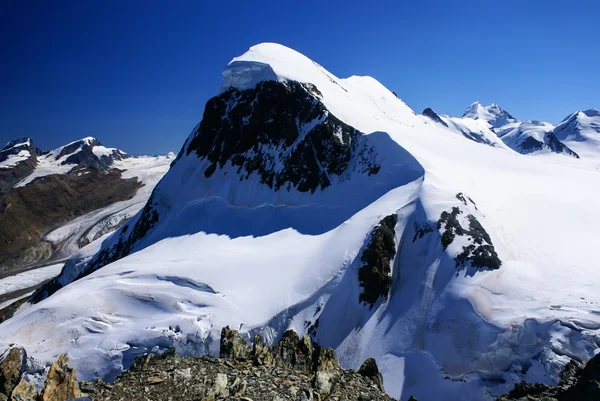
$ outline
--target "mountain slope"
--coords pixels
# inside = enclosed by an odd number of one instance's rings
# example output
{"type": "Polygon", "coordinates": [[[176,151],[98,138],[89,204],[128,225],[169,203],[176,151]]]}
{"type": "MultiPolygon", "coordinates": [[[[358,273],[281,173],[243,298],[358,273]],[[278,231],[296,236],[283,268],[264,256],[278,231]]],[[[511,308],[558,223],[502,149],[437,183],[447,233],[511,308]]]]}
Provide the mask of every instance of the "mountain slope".
{"type": "Polygon", "coordinates": [[[556,137],[580,154],[586,157],[593,158],[597,158],[600,151],[600,111],[596,109],[590,109],[585,111],[577,111],[566,118],[558,125],[554,131],[556,137]]]}
{"type": "Polygon", "coordinates": [[[35,148],[30,138],[13,141],[2,151],[3,169],[13,178],[0,194],[0,241],[3,245],[0,250],[0,275],[8,275],[13,269],[21,269],[52,257],[57,260],[69,257],[79,249],[77,234],[83,235],[87,229],[92,233],[89,239],[80,241],[82,246],[121,224],[124,218],[132,216],[147,199],[151,190],[139,190],[144,185],[154,185],[166,170],[169,160],[162,158],[132,158],[120,150],[103,147],[97,139],[88,137],[45,153],[35,148]],[[151,169],[162,165],[162,173],[151,183],[139,178],[149,176],[143,169],[151,169]],[[79,217],[77,226],[69,222],[79,217]],[[98,224],[103,226],[96,230],[92,228],[98,224]],[[142,161],[142,169],[135,168],[142,161]]]}
{"type": "Polygon", "coordinates": [[[521,380],[554,383],[568,359],[589,359],[600,340],[599,296],[593,285],[598,269],[589,252],[598,240],[598,172],[564,165],[565,156],[549,153],[543,158],[526,157],[449,134],[446,126],[426,120],[371,77],[339,79],[308,58],[278,44],[260,44],[234,60],[226,67],[221,92],[207,103],[202,121],[188,138],[171,169],[158,184],[144,209],[105,241],[90,244],[68,262],[61,275],[1,326],[0,348],[16,341],[43,364],[65,351],[83,380],[99,376],[111,380],[138,355],[174,346],[183,354],[217,353],[220,329],[227,325],[238,328],[248,340],[259,332],[270,343],[291,328],[337,350],[342,366],[355,369],[368,357],[376,358],[390,395],[406,400],[411,393],[419,399],[492,400],[521,380]]]}
{"type": "Polygon", "coordinates": [[[37,164],[37,157],[39,152],[35,147],[30,138],[22,138],[9,142],[0,152],[0,192],[10,188],[27,176],[33,172],[37,164]]]}

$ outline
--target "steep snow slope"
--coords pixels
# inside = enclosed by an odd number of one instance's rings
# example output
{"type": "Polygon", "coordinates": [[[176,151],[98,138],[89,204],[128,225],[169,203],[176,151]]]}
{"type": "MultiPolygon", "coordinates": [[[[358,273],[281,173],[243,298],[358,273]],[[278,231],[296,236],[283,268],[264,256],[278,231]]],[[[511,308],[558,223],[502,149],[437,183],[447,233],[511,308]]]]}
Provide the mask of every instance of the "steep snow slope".
{"type": "Polygon", "coordinates": [[[71,259],[42,302],[24,307],[12,319],[0,325],[0,348],[16,341],[41,361],[49,361],[66,351],[82,378],[112,378],[138,354],[174,345],[183,353],[217,352],[220,328],[227,323],[250,335],[258,331],[273,340],[289,327],[312,334],[321,344],[336,348],[344,366],[353,367],[370,355],[378,360],[389,393],[404,400],[412,393],[420,399],[473,400],[492,399],[522,379],[552,382],[568,359],[591,357],[600,341],[596,263],[589,253],[598,240],[600,175],[594,170],[561,164],[565,158],[554,154],[533,158],[468,141],[437,124],[427,123],[377,81],[368,77],[337,78],[294,50],[275,44],[261,44],[228,64],[219,96],[207,103],[202,123],[190,135],[172,168],[158,185],[146,207],[112,237],[92,243],[71,259]],[[391,237],[395,249],[388,286],[373,305],[359,302],[364,257],[376,237],[374,227],[391,214],[398,218],[391,237]],[[493,264],[495,253],[502,263],[493,264]]]}
{"type": "Polygon", "coordinates": [[[562,141],[582,156],[588,158],[598,158],[600,151],[600,111],[596,109],[590,109],[585,111],[577,111],[566,118],[558,125],[554,131],[557,138],[562,141]]]}

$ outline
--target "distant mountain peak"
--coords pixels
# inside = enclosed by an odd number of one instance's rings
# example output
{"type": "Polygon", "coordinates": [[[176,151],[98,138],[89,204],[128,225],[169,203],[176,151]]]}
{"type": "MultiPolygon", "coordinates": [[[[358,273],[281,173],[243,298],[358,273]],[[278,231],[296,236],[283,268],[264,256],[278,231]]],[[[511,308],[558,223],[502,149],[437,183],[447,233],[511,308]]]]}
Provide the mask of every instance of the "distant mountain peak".
{"type": "Polygon", "coordinates": [[[478,102],[474,102],[466,109],[462,117],[465,118],[479,119],[487,121],[495,128],[517,121],[514,117],[494,102],[491,105],[485,106],[478,102]]]}

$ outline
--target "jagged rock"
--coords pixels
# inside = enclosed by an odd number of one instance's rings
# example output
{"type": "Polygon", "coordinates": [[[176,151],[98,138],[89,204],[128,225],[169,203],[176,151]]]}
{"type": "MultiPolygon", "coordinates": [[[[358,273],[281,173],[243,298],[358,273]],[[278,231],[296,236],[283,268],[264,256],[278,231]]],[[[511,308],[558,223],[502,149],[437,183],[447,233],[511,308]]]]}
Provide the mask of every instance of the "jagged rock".
{"type": "Polygon", "coordinates": [[[38,401],[63,401],[79,398],[86,396],[81,391],[77,379],[75,370],[69,367],[67,356],[63,354],[51,365],[43,388],[38,401]]]}
{"type": "Polygon", "coordinates": [[[384,391],[383,381],[383,377],[379,370],[374,358],[369,358],[362,364],[358,371],[358,373],[365,377],[368,377],[372,379],[381,391],[384,391]]]}
{"type": "Polygon", "coordinates": [[[312,368],[313,360],[313,353],[314,351],[312,341],[307,335],[303,335],[303,337],[298,341],[296,350],[295,361],[295,368],[302,370],[309,370],[312,368]]]}
{"type": "MultiPolygon", "coordinates": [[[[89,393],[92,400],[129,400],[133,401],[160,400],[182,401],[197,400],[205,401],[228,400],[246,401],[259,400],[294,400],[303,401],[348,400],[393,401],[372,380],[374,361],[364,364],[363,374],[350,370],[341,370],[334,350],[320,347],[310,341],[306,335],[300,338],[293,330],[285,332],[280,343],[270,347],[265,346],[261,337],[256,335],[251,358],[218,358],[207,356],[192,358],[183,358],[170,351],[153,357],[141,356],[132,364],[135,368],[122,373],[112,386],[99,381],[94,383],[82,383],[82,387],[89,393]]],[[[236,331],[228,329],[224,332],[232,339],[239,335],[236,331]]]]}
{"type": "Polygon", "coordinates": [[[10,400],[13,401],[36,401],[38,396],[36,386],[32,383],[27,381],[22,377],[17,386],[13,389],[12,394],[10,400]]]}
{"type": "Polygon", "coordinates": [[[238,332],[229,328],[229,326],[227,326],[222,329],[221,333],[220,348],[220,358],[247,358],[250,353],[250,349],[248,346],[246,341],[240,336],[238,332]]]}
{"type": "Polygon", "coordinates": [[[223,168],[227,162],[236,167],[240,180],[247,179],[254,173],[258,174],[262,183],[277,191],[295,188],[299,191],[313,193],[318,189],[323,189],[331,185],[330,176],[343,181],[348,170],[353,169],[369,175],[378,173],[380,166],[375,162],[374,149],[366,145],[360,138],[363,134],[339,120],[329,112],[321,101],[321,95],[316,86],[292,81],[285,82],[263,81],[253,89],[241,90],[232,88],[207,102],[202,120],[187,147],[186,153],[195,152],[200,159],[211,162],[203,174],[210,178],[218,168],[223,168]]]}
{"type": "Polygon", "coordinates": [[[3,394],[9,397],[14,389],[18,384],[22,374],[26,358],[26,353],[24,349],[19,347],[13,347],[6,353],[4,358],[0,364],[0,394],[3,394]]]}
{"type": "Polygon", "coordinates": [[[321,395],[326,396],[330,394],[335,384],[339,379],[340,375],[340,368],[335,351],[330,348],[319,348],[316,363],[314,368],[315,370],[315,376],[313,382],[313,384],[316,389],[321,395]]]}
{"type": "MultiPolygon", "coordinates": [[[[437,223],[437,228],[442,232],[441,237],[441,244],[445,251],[451,243],[452,244],[457,236],[464,237],[467,239],[468,243],[459,254],[455,257],[456,267],[460,268],[465,267],[469,262],[471,267],[481,268],[498,269],[502,264],[497,254],[494,246],[489,235],[474,215],[470,214],[466,216],[468,223],[468,228],[463,227],[459,219],[459,215],[463,213],[459,207],[454,207],[449,211],[443,211],[437,223]]],[[[460,192],[457,197],[464,205],[467,201],[460,192]]]]}
{"type": "Polygon", "coordinates": [[[396,213],[386,217],[380,221],[379,225],[374,228],[370,236],[370,240],[363,252],[361,259],[363,266],[359,269],[358,276],[363,291],[359,296],[359,301],[368,304],[372,307],[380,297],[387,299],[388,293],[392,282],[391,273],[391,261],[395,255],[396,251],[395,240],[395,227],[398,221],[396,213]]]}
{"type": "Polygon", "coordinates": [[[254,362],[259,365],[268,364],[273,364],[273,357],[270,351],[268,346],[265,345],[261,335],[259,334],[254,337],[254,339],[252,355],[254,362]]]}
{"type": "Polygon", "coordinates": [[[294,330],[287,330],[283,335],[279,343],[274,346],[274,362],[276,365],[288,367],[294,367],[296,364],[296,352],[298,344],[300,340],[298,336],[294,330]]]}
{"type": "Polygon", "coordinates": [[[545,384],[537,383],[532,384],[524,382],[519,383],[508,393],[499,398],[498,401],[595,401],[600,400],[600,353],[585,364],[579,365],[572,361],[567,364],[561,374],[558,386],[554,387],[545,384]]]}

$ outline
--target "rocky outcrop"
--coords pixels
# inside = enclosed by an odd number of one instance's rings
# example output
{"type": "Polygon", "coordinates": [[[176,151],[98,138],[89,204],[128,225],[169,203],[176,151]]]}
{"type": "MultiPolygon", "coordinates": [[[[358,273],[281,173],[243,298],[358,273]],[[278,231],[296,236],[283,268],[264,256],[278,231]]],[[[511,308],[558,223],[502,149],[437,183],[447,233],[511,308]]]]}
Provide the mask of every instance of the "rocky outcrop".
{"type": "Polygon", "coordinates": [[[34,383],[30,382],[23,378],[21,378],[18,384],[13,391],[9,399],[12,401],[37,401],[38,395],[36,387],[34,383]]]}
{"type": "Polygon", "coordinates": [[[498,401],[595,401],[600,400],[600,353],[584,364],[580,365],[573,361],[569,362],[564,368],[557,386],[551,386],[539,383],[534,384],[523,382],[516,384],[514,388],[507,394],[499,398],[498,401]]]}
{"type": "Polygon", "coordinates": [[[566,145],[558,139],[554,132],[548,132],[544,138],[545,144],[552,152],[559,153],[563,153],[574,157],[579,159],[581,157],[566,145]]]}
{"type": "Polygon", "coordinates": [[[238,332],[229,328],[229,326],[227,326],[222,329],[221,333],[220,350],[220,358],[244,358],[248,357],[250,351],[248,346],[246,340],[241,337],[238,332]]]}
{"type": "Polygon", "coordinates": [[[359,371],[341,369],[337,361],[335,351],[319,347],[304,336],[300,339],[294,331],[287,331],[278,344],[267,346],[260,342],[251,349],[241,350],[245,343],[239,342],[237,332],[228,328],[223,330],[227,337],[221,339],[221,348],[229,354],[233,343],[239,346],[238,352],[248,356],[244,358],[238,357],[217,358],[206,356],[195,358],[183,358],[171,351],[158,355],[146,355],[138,358],[129,370],[121,374],[113,385],[98,382],[82,384],[83,390],[87,392],[92,400],[187,400],[252,400],[271,401],[298,400],[306,401],[337,400],[392,401],[383,391],[382,380],[374,360],[368,360],[359,371]]]}
{"type": "Polygon", "coordinates": [[[365,248],[361,257],[362,266],[358,272],[358,277],[363,291],[359,297],[359,301],[368,304],[372,307],[380,297],[387,299],[388,293],[392,282],[391,271],[391,262],[394,257],[396,252],[395,237],[395,227],[398,221],[396,213],[386,217],[380,221],[379,225],[375,227],[371,233],[369,241],[365,248]]]}
{"type": "Polygon", "coordinates": [[[442,120],[440,116],[432,109],[431,108],[427,108],[422,112],[422,116],[423,115],[438,123],[443,125],[448,128],[448,124],[442,120]]]}
{"type": "Polygon", "coordinates": [[[315,85],[292,81],[286,82],[265,81],[258,84],[255,88],[241,91],[233,88],[208,101],[201,123],[187,146],[186,154],[196,153],[199,158],[211,162],[203,173],[207,178],[230,163],[236,170],[241,180],[248,179],[253,172],[259,175],[261,183],[275,190],[295,188],[299,191],[313,193],[318,189],[323,189],[331,185],[330,176],[342,180],[351,169],[369,175],[378,173],[380,167],[374,160],[374,150],[358,140],[363,134],[331,115],[320,100],[321,94],[315,85]]]}
{"type": "Polygon", "coordinates": [[[469,227],[464,227],[459,218],[462,212],[459,207],[454,207],[449,211],[442,212],[436,226],[441,233],[441,244],[445,251],[454,241],[457,236],[465,237],[469,244],[464,246],[462,250],[455,258],[456,267],[463,268],[469,263],[471,267],[482,268],[498,269],[502,263],[496,252],[489,235],[474,215],[469,214],[465,217],[469,227]]]}
{"type": "Polygon", "coordinates": [[[26,353],[24,349],[17,347],[13,347],[7,351],[3,357],[2,362],[0,362],[0,394],[4,394],[7,398],[11,395],[14,389],[19,383],[24,368],[26,357],[26,353]]]}
{"type": "Polygon", "coordinates": [[[86,395],[80,389],[75,370],[69,367],[66,355],[62,355],[49,368],[43,389],[39,394],[35,384],[28,381],[22,376],[25,364],[26,356],[25,350],[15,347],[10,350],[7,357],[0,364],[0,401],[8,400],[15,401],[64,401],[78,399],[86,395]]]}
{"type": "Polygon", "coordinates": [[[195,400],[278,401],[290,400],[307,401],[341,400],[352,401],[393,401],[383,391],[383,380],[375,361],[371,358],[365,361],[358,371],[341,369],[335,351],[315,344],[305,335],[300,337],[292,330],[287,330],[277,344],[265,345],[260,335],[255,336],[254,345],[251,349],[237,331],[227,328],[222,329],[223,336],[220,343],[222,357],[205,356],[189,358],[180,357],[172,348],[161,354],[148,354],[138,357],[126,372],[121,373],[114,383],[94,382],[77,382],[75,370],[68,366],[67,356],[63,355],[50,366],[43,388],[39,394],[34,384],[21,377],[25,351],[15,347],[6,353],[10,355],[0,364],[0,373],[6,370],[13,386],[9,392],[0,393],[0,401],[11,400],[20,401],[115,400],[160,400],[183,401],[195,400]]]}
{"type": "Polygon", "coordinates": [[[66,355],[61,355],[56,362],[51,365],[43,388],[38,398],[38,401],[57,401],[77,399],[85,395],[80,389],[75,370],[69,367],[66,355]]]}

